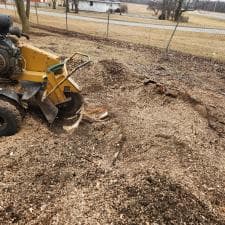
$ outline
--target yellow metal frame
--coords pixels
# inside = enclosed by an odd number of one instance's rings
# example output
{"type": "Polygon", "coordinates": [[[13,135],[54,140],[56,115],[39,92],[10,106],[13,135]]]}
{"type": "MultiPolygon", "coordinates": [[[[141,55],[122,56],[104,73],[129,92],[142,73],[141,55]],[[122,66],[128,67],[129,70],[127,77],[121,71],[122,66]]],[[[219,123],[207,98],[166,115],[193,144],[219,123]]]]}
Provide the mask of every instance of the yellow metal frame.
{"type": "Polygon", "coordinates": [[[57,56],[27,44],[20,44],[21,53],[23,58],[23,70],[21,74],[18,78],[18,80],[24,80],[28,81],[46,83],[46,87],[45,94],[55,105],[63,103],[67,101],[67,97],[65,95],[64,91],[66,90],[70,92],[77,93],[81,91],[80,87],[75,83],[71,77],[72,73],[68,74],[66,66],[66,62],[64,65],[61,73],[57,75],[47,69],[50,67],[61,63],[60,58],[57,56]]]}

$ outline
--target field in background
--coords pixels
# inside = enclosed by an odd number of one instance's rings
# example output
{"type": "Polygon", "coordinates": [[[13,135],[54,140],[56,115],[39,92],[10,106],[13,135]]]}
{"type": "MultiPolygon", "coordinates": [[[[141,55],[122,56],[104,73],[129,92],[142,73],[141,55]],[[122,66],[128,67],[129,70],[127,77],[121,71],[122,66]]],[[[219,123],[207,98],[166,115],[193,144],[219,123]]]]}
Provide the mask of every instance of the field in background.
{"type": "Polygon", "coordinates": [[[128,6],[128,13],[133,13],[137,14],[135,13],[142,15],[149,15],[149,10],[147,10],[147,5],[137,4],[130,3],[126,3],[128,6]]]}
{"type": "MultiPolygon", "coordinates": [[[[16,135],[9,137],[0,137],[0,225],[16,224],[21,225],[79,225],[191,225],[225,225],[225,150],[225,62],[218,62],[173,51],[168,60],[162,57],[162,51],[148,46],[153,45],[164,48],[172,31],[110,25],[109,35],[111,39],[98,38],[95,36],[106,37],[106,24],[69,19],[68,29],[85,33],[65,32],[65,17],[39,16],[39,23],[48,26],[44,29],[36,29],[44,26],[36,26],[32,28],[29,42],[24,38],[20,39],[45,51],[69,58],[76,51],[83,52],[91,57],[92,62],[86,67],[78,70],[71,76],[82,89],[85,105],[95,111],[95,106],[104,106],[109,112],[108,118],[97,122],[84,119],[73,133],[68,133],[63,129],[63,125],[71,125],[76,120],[57,119],[50,127],[38,110],[28,109],[23,121],[22,128],[16,135]],[[146,45],[129,44],[141,42],[146,45]],[[129,43],[117,40],[131,41],[129,43]]],[[[185,52],[219,58],[223,58],[225,36],[186,32],[177,32],[171,47],[185,52]]],[[[32,13],[30,20],[36,24],[36,17],[32,13]]],[[[15,12],[0,10],[1,12],[10,13],[15,16],[15,12]]],[[[80,57],[74,66],[81,62],[80,57]]],[[[4,83],[0,88],[6,88],[4,83]]]]}
{"type": "MultiPolygon", "coordinates": [[[[165,21],[161,20],[158,20],[157,16],[155,15],[154,14],[152,10],[147,10],[147,5],[135,4],[130,3],[126,3],[128,6],[128,13],[126,14],[119,15],[118,13],[112,14],[110,15],[110,19],[122,21],[137,22],[147,23],[154,24],[173,25],[177,24],[175,22],[166,20],[165,21]]],[[[189,22],[187,23],[180,23],[180,26],[203,27],[216,28],[220,28],[225,29],[225,20],[207,17],[206,15],[199,15],[195,13],[189,12],[185,12],[184,15],[189,17],[189,22]]],[[[82,16],[94,18],[106,19],[108,18],[108,14],[107,13],[103,13],[84,11],[80,11],[78,15],[78,16],[82,16]]],[[[58,7],[57,9],[47,8],[42,7],[37,9],[39,10],[53,12],[61,13],[65,14],[65,8],[63,7],[58,7]]],[[[73,15],[77,15],[72,11],[68,14],[73,15]]]]}
{"type": "MultiPolygon", "coordinates": [[[[225,35],[189,32],[177,31],[171,45],[171,49],[196,55],[209,57],[222,60],[225,60],[225,54],[224,56],[225,48],[224,43],[225,39],[225,35]]],[[[115,39],[159,47],[161,48],[165,48],[172,32],[172,30],[155,29],[138,27],[131,27],[119,25],[114,25],[110,24],[109,31],[109,37],[115,39]]],[[[167,21],[160,21],[155,18],[151,18],[153,14],[147,10],[147,5],[128,4],[129,14],[124,16],[116,15],[111,15],[110,18],[113,19],[154,24],[158,23],[163,24],[174,24],[173,22],[167,21]],[[144,16],[146,18],[137,18],[137,15],[144,16]]],[[[106,32],[107,24],[69,19],[68,22],[68,26],[69,30],[102,37],[106,37],[106,32]]],[[[225,21],[207,17],[191,13],[187,13],[190,18],[190,22],[182,25],[189,26],[210,27],[225,28],[225,21]]],[[[39,15],[39,23],[45,25],[56,27],[60,27],[65,29],[65,19],[61,18],[43,15],[39,15]]],[[[107,14],[102,13],[80,12],[78,16],[83,16],[101,18],[107,18],[107,14]]],[[[1,9],[1,12],[10,14],[16,16],[15,12],[9,10],[1,9]]],[[[37,22],[35,14],[31,14],[31,22],[35,23],[37,22]]],[[[58,9],[54,12],[63,12],[63,9],[58,9]]],[[[52,11],[51,9],[43,9],[52,11]]]]}

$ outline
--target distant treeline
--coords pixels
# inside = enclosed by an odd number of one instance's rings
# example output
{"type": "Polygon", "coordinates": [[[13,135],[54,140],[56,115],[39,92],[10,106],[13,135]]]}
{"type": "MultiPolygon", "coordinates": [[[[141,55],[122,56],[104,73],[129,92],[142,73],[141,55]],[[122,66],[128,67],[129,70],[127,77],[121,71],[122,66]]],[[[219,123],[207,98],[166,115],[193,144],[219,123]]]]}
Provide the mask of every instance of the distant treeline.
{"type": "MultiPolygon", "coordinates": [[[[192,7],[190,8],[194,8],[199,10],[210,11],[221,12],[225,13],[225,2],[218,1],[200,0],[194,0],[189,2],[193,3],[189,5],[192,7]]],[[[119,0],[122,2],[133,3],[140,4],[144,4],[148,5],[152,2],[160,2],[160,0],[119,0]]],[[[184,1],[185,3],[185,0],[184,1]]]]}
{"type": "Polygon", "coordinates": [[[224,14],[225,10],[225,2],[215,1],[198,1],[196,4],[196,9],[208,11],[223,12],[224,14]]]}

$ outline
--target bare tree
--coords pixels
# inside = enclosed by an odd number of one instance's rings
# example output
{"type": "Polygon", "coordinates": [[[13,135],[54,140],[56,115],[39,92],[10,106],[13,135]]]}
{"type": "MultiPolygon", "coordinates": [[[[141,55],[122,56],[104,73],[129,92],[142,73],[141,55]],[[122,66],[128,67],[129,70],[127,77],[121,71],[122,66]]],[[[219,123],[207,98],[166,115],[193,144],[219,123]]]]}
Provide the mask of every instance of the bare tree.
{"type": "Polygon", "coordinates": [[[26,15],[29,20],[30,12],[30,0],[26,0],[26,15]]]}
{"type": "Polygon", "coordinates": [[[190,4],[191,0],[177,0],[177,4],[174,15],[174,21],[176,21],[180,20],[180,19],[182,15],[182,13],[186,12],[187,11],[191,11],[195,10],[195,3],[196,2],[192,1],[192,5],[193,3],[192,7],[190,4]]]}
{"type": "Polygon", "coordinates": [[[79,0],[73,0],[73,1],[75,8],[75,13],[79,13],[79,6],[78,8],[79,4],[79,0]]]}
{"type": "Polygon", "coordinates": [[[162,11],[160,17],[159,15],[159,19],[164,20],[166,19],[166,7],[167,3],[166,5],[166,0],[163,0],[162,6],[162,10],[160,11],[162,11]]]}
{"type": "Polygon", "coordinates": [[[29,21],[26,15],[25,7],[24,2],[23,0],[15,0],[17,10],[20,20],[22,24],[22,28],[23,32],[27,32],[25,33],[29,32],[29,21]]]}
{"type": "Polygon", "coordinates": [[[174,16],[174,20],[177,21],[178,21],[184,11],[182,10],[183,0],[178,0],[177,2],[177,6],[175,10],[174,16]]]}
{"type": "Polygon", "coordinates": [[[176,0],[164,0],[162,1],[161,10],[161,15],[160,13],[159,19],[163,20],[167,19],[167,20],[171,19],[171,17],[174,13],[174,11],[176,0]]]}
{"type": "MultiPolygon", "coordinates": [[[[168,53],[170,45],[176,32],[180,22],[182,13],[189,10],[189,5],[191,0],[189,0],[187,1],[184,9],[182,8],[184,1],[185,0],[177,0],[177,2],[175,3],[177,3],[174,14],[174,19],[176,22],[176,26],[175,26],[173,31],[168,42],[165,50],[166,56],[167,57],[168,57],[168,53]]],[[[194,3],[194,1],[191,2],[194,3]]]]}
{"type": "Polygon", "coordinates": [[[52,0],[52,8],[55,9],[56,9],[57,1],[58,0],[52,0]]]}
{"type": "Polygon", "coordinates": [[[156,0],[152,0],[154,1],[150,1],[148,4],[147,10],[148,8],[148,10],[152,10],[154,13],[154,15],[158,15],[159,11],[162,9],[162,5],[161,2],[157,2],[156,0]]]}
{"type": "Polygon", "coordinates": [[[189,7],[191,1],[193,5],[197,0],[193,1],[187,0],[164,0],[158,1],[154,0],[149,2],[148,8],[153,10],[157,16],[159,10],[161,12],[159,16],[159,19],[163,20],[167,19],[168,20],[172,19],[170,20],[178,21],[178,20],[181,16],[183,12],[192,10],[193,9],[189,7]],[[157,15],[156,13],[157,11],[157,15]]]}
{"type": "Polygon", "coordinates": [[[66,6],[66,12],[70,12],[69,4],[69,0],[65,0],[64,3],[65,8],[66,6]]]}

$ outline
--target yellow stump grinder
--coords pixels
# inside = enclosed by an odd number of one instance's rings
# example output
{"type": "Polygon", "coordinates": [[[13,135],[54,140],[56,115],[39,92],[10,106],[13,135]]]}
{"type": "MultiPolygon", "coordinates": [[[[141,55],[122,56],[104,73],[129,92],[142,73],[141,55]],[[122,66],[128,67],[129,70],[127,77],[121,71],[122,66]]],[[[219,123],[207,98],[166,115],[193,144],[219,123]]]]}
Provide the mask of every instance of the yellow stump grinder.
{"type": "Polygon", "coordinates": [[[79,87],[73,80],[71,76],[75,72],[89,63],[90,61],[88,56],[77,52],[65,60],[61,61],[59,57],[30,45],[17,41],[23,36],[29,39],[28,35],[21,32],[19,28],[11,26],[13,25],[11,17],[6,15],[0,14],[0,136],[7,136],[15,134],[20,128],[22,120],[22,115],[31,104],[39,107],[47,120],[50,124],[53,123],[56,118],[59,114],[66,116],[72,116],[79,112],[83,102],[79,87]],[[77,55],[81,55],[83,59],[81,61],[78,65],[72,67],[71,71],[68,72],[67,67],[67,63],[71,62],[77,55]]]}

